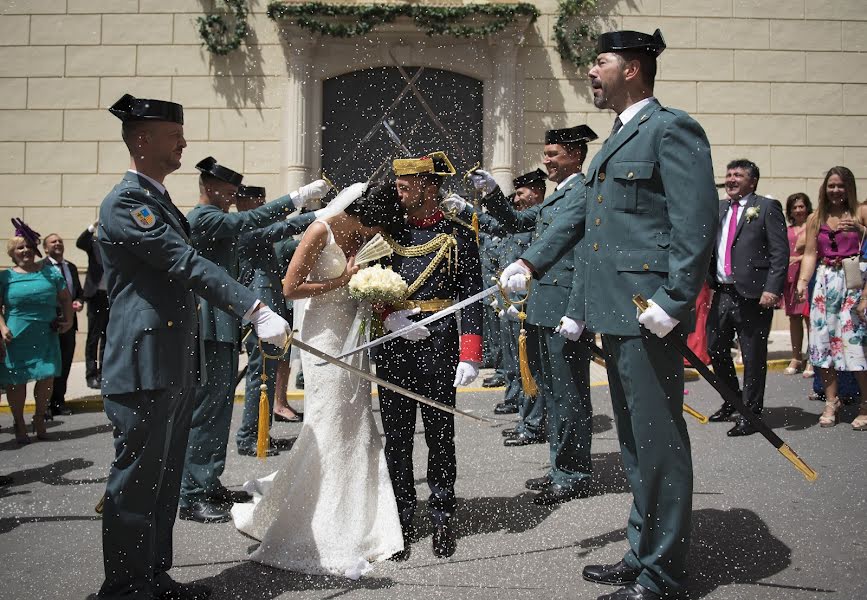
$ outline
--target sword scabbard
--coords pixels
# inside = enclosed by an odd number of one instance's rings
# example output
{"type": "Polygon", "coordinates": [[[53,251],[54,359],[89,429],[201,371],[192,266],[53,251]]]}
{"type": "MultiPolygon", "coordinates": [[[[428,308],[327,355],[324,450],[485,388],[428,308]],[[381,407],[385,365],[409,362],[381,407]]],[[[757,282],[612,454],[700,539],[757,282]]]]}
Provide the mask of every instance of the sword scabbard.
{"type": "Polygon", "coordinates": [[[785,458],[791,462],[796,469],[802,473],[807,480],[813,482],[817,480],[818,474],[797,455],[798,454],[785,443],[777,449],[785,458]]]}
{"type": "Polygon", "coordinates": [[[686,403],[683,403],[683,411],[696,419],[701,424],[707,424],[709,421],[708,417],[697,411],[686,403]]]}

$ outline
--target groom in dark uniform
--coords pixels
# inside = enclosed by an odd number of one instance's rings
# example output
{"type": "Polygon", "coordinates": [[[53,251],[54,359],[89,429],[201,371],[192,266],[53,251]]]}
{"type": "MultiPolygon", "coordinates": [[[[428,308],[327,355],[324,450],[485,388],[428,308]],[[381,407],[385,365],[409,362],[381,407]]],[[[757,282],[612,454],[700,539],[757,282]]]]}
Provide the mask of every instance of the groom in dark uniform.
{"type": "MultiPolygon", "coordinates": [[[[397,190],[407,214],[406,226],[393,236],[392,268],[410,285],[405,301],[392,305],[383,314],[385,329],[394,331],[482,290],[480,259],[474,230],[446,218],[440,207],[440,188],[445,176],[454,174],[455,170],[444,153],[437,152],[418,159],[394,160],[397,190]]],[[[460,330],[455,316],[447,317],[382,345],[377,358],[377,371],[381,377],[400,386],[451,406],[456,404],[456,388],[475,380],[482,358],[482,304],[477,302],[460,310],[460,330]]],[[[439,557],[450,557],[456,549],[455,533],[450,521],[456,506],[454,487],[456,471],[453,415],[422,404],[421,411],[428,451],[427,481],[430,488],[429,509],[434,528],[433,551],[439,557]]],[[[381,414],[386,438],[385,454],[397,502],[406,548],[396,559],[408,558],[416,496],[412,457],[416,418],[416,402],[389,390],[379,389],[381,414]]]]}

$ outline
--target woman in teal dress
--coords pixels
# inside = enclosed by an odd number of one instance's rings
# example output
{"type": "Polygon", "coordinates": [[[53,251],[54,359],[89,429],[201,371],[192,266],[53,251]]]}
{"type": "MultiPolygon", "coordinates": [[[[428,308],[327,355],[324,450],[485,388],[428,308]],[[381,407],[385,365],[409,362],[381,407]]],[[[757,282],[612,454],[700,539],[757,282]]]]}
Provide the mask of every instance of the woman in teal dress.
{"type": "Polygon", "coordinates": [[[33,429],[38,439],[47,439],[44,419],[54,380],[61,370],[61,359],[58,334],[69,330],[72,323],[71,297],[62,274],[47,261],[39,260],[38,235],[22,223],[16,225],[16,235],[8,240],[7,251],[15,266],[0,272],[0,302],[2,309],[0,316],[0,330],[3,361],[0,365],[0,385],[5,387],[15,424],[16,440],[21,444],[29,444],[24,417],[24,408],[26,396],[26,383],[36,381],[34,392],[36,406],[33,421],[33,429]],[[58,305],[62,310],[63,318],[58,318],[58,305]]]}

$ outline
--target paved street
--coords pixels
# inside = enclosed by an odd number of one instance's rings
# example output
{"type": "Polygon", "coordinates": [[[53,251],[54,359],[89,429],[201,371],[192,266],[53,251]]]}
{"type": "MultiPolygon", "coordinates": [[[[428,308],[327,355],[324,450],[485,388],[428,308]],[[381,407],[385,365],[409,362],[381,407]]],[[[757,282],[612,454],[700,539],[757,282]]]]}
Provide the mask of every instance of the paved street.
{"type": "MultiPolygon", "coordinates": [[[[621,468],[606,386],[594,387],[594,496],[551,509],[534,506],[523,486],[524,479],[544,474],[547,458],[546,446],[504,449],[499,431],[510,419],[496,419],[492,425],[458,421],[458,551],[450,561],[433,558],[422,502],[416,522],[424,528],[408,562],[379,564],[371,575],[358,582],[334,578],[302,576],[246,562],[244,557],[255,542],[237,533],[231,524],[203,525],[179,521],[175,531],[175,578],[212,585],[215,599],[445,598],[492,599],[593,598],[611,590],[582,581],[580,571],[583,564],[618,561],[626,546],[623,529],[631,500],[621,468]]],[[[867,476],[863,467],[867,449],[867,432],[853,432],[848,424],[858,409],[847,406],[840,426],[821,430],[816,424],[821,404],[807,400],[804,379],[769,374],[766,420],[821,476],[811,485],[759,435],[733,440],[725,436],[726,425],[701,425],[690,419],[696,476],[694,525],[690,561],[690,599],[804,599],[853,600],[867,597],[867,582],[860,570],[867,561],[867,476]]],[[[96,590],[102,579],[100,520],[92,510],[101,493],[112,451],[110,429],[102,412],[87,412],[59,419],[51,425],[58,441],[34,443],[19,450],[12,437],[10,414],[0,414],[0,474],[12,474],[15,483],[0,489],[0,561],[4,568],[0,598],[82,598],[96,590]]],[[[236,487],[251,477],[264,475],[280,466],[280,457],[263,462],[237,456],[231,446],[224,484],[236,487]]],[[[459,405],[493,418],[490,410],[500,395],[494,391],[461,393],[459,405]]],[[[704,382],[689,383],[688,403],[708,415],[720,402],[704,382]]],[[[424,440],[419,430],[416,464],[420,498],[426,497],[424,440]]],[[[297,435],[300,425],[278,423],[275,433],[283,438],[297,435]]]]}

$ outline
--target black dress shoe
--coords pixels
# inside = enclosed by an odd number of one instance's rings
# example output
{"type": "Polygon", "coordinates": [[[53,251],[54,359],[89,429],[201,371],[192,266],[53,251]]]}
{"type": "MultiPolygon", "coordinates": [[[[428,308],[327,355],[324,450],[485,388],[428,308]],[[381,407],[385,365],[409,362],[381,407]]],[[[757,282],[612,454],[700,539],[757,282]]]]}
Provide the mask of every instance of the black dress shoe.
{"type": "Polygon", "coordinates": [[[504,446],[509,447],[513,447],[544,443],[544,440],[540,437],[530,436],[525,432],[521,432],[511,437],[507,437],[504,441],[504,446]]]}
{"type": "Polygon", "coordinates": [[[272,449],[281,450],[287,450],[291,449],[295,442],[295,438],[285,439],[287,438],[274,438],[270,438],[270,443],[269,447],[272,449]]]}
{"type": "Polygon", "coordinates": [[[487,388],[501,387],[505,386],[506,382],[504,378],[499,376],[492,376],[482,381],[482,387],[487,388]]]}
{"type": "Polygon", "coordinates": [[[172,587],[157,596],[157,600],[205,600],[211,596],[211,588],[204,585],[191,583],[185,584],[175,582],[172,587]]]}
{"type": "Polygon", "coordinates": [[[87,387],[93,389],[101,389],[101,384],[99,377],[87,377],[86,380],[87,387]]]}
{"type": "Polygon", "coordinates": [[[744,418],[740,418],[734,427],[727,432],[727,436],[732,437],[748,436],[757,433],[758,430],[744,418]]]}
{"type": "Polygon", "coordinates": [[[395,562],[402,562],[406,561],[410,558],[411,552],[411,548],[405,541],[404,545],[404,549],[394,554],[387,559],[395,562]]]}
{"type": "Polygon", "coordinates": [[[509,414],[516,414],[518,411],[518,407],[512,404],[504,403],[498,403],[494,409],[494,413],[498,415],[509,414]]]}
{"type": "Polygon", "coordinates": [[[529,490],[535,491],[539,491],[543,490],[549,486],[552,482],[549,476],[545,474],[545,476],[537,478],[533,478],[529,479],[525,482],[525,487],[529,490]]]}
{"type": "Polygon", "coordinates": [[[630,567],[622,560],[615,564],[605,565],[588,565],[583,569],[582,576],[586,580],[594,583],[617,586],[630,584],[636,581],[642,569],[630,567]]]}
{"type": "Polygon", "coordinates": [[[278,422],[298,423],[303,422],[303,412],[297,412],[295,417],[286,417],[278,413],[274,413],[274,420],[278,422]]]}
{"type": "Polygon", "coordinates": [[[504,437],[511,437],[517,435],[518,432],[516,428],[512,427],[514,428],[506,428],[502,430],[501,431],[501,435],[504,437]]]}
{"type": "Polygon", "coordinates": [[[657,600],[663,597],[635,582],[625,587],[619,589],[612,593],[599,596],[597,600],[657,600]]]}
{"type": "MultiPolygon", "coordinates": [[[[243,456],[257,457],[257,449],[254,445],[254,447],[238,447],[238,454],[243,456]]],[[[279,455],[281,453],[276,448],[270,447],[266,449],[265,454],[266,457],[271,457],[279,455]]]]}
{"type": "Polygon", "coordinates": [[[244,490],[230,490],[227,488],[223,487],[212,494],[208,497],[208,500],[217,503],[229,504],[250,502],[253,500],[253,496],[244,490]]]}
{"type": "Polygon", "coordinates": [[[542,506],[549,506],[563,503],[580,498],[586,498],[589,494],[589,487],[585,484],[577,484],[572,487],[565,487],[555,483],[551,483],[532,499],[534,504],[542,506]]]}
{"type": "Polygon", "coordinates": [[[183,520],[188,520],[203,523],[223,523],[231,520],[230,512],[223,505],[208,501],[197,501],[192,503],[187,507],[181,507],[179,511],[179,518],[183,520]]]}
{"type": "Polygon", "coordinates": [[[447,558],[452,556],[456,550],[456,540],[454,532],[449,525],[440,525],[435,528],[432,540],[432,545],[435,556],[442,558],[447,558]]]}
{"type": "Polygon", "coordinates": [[[734,408],[726,404],[724,404],[720,409],[708,417],[708,420],[712,422],[724,422],[729,421],[735,412],[736,412],[734,408]]]}

